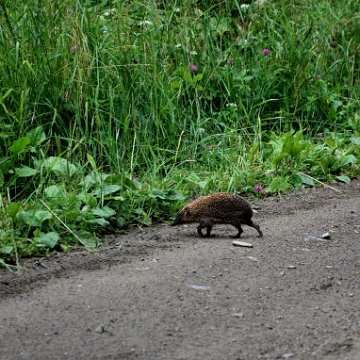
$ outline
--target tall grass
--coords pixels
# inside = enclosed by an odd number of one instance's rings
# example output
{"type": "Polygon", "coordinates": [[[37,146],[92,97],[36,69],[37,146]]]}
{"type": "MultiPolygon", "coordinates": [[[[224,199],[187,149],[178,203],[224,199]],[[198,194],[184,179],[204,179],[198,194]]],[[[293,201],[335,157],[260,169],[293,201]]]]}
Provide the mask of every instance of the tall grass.
{"type": "Polygon", "coordinates": [[[0,45],[0,145],[1,157],[0,182],[4,222],[0,240],[0,252],[11,259],[17,248],[30,253],[60,246],[67,249],[67,235],[81,234],[80,241],[94,243],[93,234],[101,228],[120,228],[134,221],[149,225],[153,218],[166,219],[186,197],[215,190],[252,193],[255,184],[261,183],[268,193],[314,184],[309,175],[323,181],[346,180],[358,172],[359,146],[359,67],[360,43],[358,1],[256,1],[246,4],[236,1],[86,1],[32,1],[17,3],[1,0],[0,45]],[[16,243],[10,242],[14,231],[20,240],[16,243]]]}

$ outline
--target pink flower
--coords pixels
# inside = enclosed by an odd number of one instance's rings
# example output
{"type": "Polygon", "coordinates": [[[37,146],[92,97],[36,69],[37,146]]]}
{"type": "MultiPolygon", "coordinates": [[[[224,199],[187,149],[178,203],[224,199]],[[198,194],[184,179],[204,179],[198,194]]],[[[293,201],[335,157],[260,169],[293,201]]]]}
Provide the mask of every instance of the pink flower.
{"type": "Polygon", "coordinates": [[[198,70],[198,67],[197,66],[193,64],[193,65],[190,66],[190,71],[193,71],[194,72],[198,70]]]}
{"type": "Polygon", "coordinates": [[[74,52],[77,50],[77,45],[76,44],[71,46],[71,51],[74,52]]]}
{"type": "Polygon", "coordinates": [[[189,202],[192,202],[196,200],[199,196],[196,194],[194,195],[193,196],[189,198],[189,202]]]}
{"type": "Polygon", "coordinates": [[[262,55],[264,56],[268,55],[270,51],[268,50],[270,49],[266,48],[262,51],[262,55]]]}
{"type": "Polygon", "coordinates": [[[263,187],[262,185],[258,184],[257,183],[254,187],[254,191],[261,193],[262,193],[264,188],[263,187]]]}
{"type": "Polygon", "coordinates": [[[131,180],[136,181],[140,180],[139,179],[138,177],[135,177],[131,180]]]}

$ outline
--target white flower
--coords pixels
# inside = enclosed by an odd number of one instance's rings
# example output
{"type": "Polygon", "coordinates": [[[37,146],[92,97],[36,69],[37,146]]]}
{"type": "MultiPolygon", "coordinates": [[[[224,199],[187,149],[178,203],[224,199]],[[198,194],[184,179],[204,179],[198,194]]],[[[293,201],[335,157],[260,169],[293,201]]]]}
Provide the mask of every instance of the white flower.
{"type": "Polygon", "coordinates": [[[138,26],[144,26],[149,25],[147,26],[151,26],[154,24],[150,21],[146,20],[142,21],[141,20],[138,24],[138,26]]]}
{"type": "Polygon", "coordinates": [[[254,1],[254,4],[255,6],[260,8],[261,7],[265,4],[266,0],[258,0],[254,1]]]}

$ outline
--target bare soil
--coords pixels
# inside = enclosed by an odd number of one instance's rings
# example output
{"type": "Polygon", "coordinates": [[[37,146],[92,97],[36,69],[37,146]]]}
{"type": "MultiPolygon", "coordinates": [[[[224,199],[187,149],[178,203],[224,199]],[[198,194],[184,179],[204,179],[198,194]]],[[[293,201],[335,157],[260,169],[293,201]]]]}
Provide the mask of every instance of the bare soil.
{"type": "Polygon", "coordinates": [[[253,219],[262,229],[264,237],[258,239],[256,230],[245,226],[241,241],[253,244],[252,248],[234,246],[229,236],[237,232],[232,226],[214,226],[213,232],[217,236],[207,239],[197,237],[196,225],[173,227],[164,224],[133,231],[127,235],[107,236],[95,255],[84,250],[56,254],[47,259],[29,259],[21,261],[21,271],[12,273],[0,269],[0,359],[335,359],[360,360],[360,182],[356,180],[348,184],[336,184],[329,188],[313,189],[253,202],[253,206],[259,209],[253,219]],[[332,237],[327,240],[320,238],[327,231],[332,237]]]}

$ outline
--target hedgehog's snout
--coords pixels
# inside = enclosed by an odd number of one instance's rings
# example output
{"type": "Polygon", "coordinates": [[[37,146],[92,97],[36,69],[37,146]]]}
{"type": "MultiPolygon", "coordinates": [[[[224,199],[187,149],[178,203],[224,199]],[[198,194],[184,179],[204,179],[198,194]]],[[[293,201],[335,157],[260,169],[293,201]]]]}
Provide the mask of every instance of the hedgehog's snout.
{"type": "Polygon", "coordinates": [[[171,224],[171,226],[173,226],[181,224],[182,217],[183,216],[179,214],[179,216],[178,214],[176,218],[171,224]]]}

